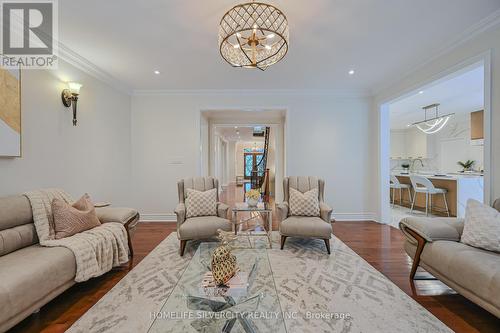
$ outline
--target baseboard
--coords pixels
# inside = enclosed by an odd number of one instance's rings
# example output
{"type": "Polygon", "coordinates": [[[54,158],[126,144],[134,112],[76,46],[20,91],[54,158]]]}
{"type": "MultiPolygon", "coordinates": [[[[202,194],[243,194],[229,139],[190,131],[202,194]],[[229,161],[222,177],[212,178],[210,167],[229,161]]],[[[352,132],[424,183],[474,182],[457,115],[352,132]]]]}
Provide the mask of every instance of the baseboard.
{"type": "Polygon", "coordinates": [[[377,214],[373,213],[336,213],[332,214],[336,221],[371,221],[378,222],[377,219],[377,214]]]}
{"type": "Polygon", "coordinates": [[[175,222],[177,221],[176,216],[175,214],[140,214],[140,222],[175,222]]]}
{"type": "MultiPolygon", "coordinates": [[[[333,218],[337,221],[373,221],[378,222],[376,213],[334,213],[333,218]]],[[[176,222],[176,214],[140,214],[140,222],[176,222]]]]}

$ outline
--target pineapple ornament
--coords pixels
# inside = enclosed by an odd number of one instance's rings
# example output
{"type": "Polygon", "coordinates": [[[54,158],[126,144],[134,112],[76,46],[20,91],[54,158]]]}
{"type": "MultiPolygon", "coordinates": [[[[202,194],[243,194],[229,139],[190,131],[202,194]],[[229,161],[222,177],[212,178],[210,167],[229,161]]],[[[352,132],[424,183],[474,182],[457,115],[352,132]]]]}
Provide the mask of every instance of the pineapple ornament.
{"type": "Polygon", "coordinates": [[[217,285],[224,285],[237,273],[238,269],[237,265],[236,258],[231,252],[231,248],[229,244],[235,240],[236,236],[231,232],[226,232],[220,229],[218,231],[218,237],[220,244],[214,251],[212,255],[211,266],[212,274],[215,281],[217,285]]]}

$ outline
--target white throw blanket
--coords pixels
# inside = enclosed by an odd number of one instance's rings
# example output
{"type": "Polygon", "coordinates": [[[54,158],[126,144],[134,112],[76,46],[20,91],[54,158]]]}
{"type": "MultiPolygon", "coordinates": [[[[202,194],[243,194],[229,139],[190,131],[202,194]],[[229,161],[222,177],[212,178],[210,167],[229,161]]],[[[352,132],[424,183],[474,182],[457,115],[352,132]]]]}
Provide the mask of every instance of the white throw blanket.
{"type": "Polygon", "coordinates": [[[129,251],[126,230],[122,224],[113,222],[104,223],[97,227],[62,239],[55,239],[55,235],[53,217],[51,206],[52,200],[56,198],[63,200],[69,204],[74,202],[67,193],[59,189],[45,189],[24,193],[24,194],[30,201],[33,213],[33,218],[39,241],[42,246],[53,247],[60,246],[65,247],[72,251],[76,260],[76,271],[75,282],[82,282],[94,277],[99,276],[109,271],[113,267],[120,265],[129,261],[128,255],[129,251]]]}

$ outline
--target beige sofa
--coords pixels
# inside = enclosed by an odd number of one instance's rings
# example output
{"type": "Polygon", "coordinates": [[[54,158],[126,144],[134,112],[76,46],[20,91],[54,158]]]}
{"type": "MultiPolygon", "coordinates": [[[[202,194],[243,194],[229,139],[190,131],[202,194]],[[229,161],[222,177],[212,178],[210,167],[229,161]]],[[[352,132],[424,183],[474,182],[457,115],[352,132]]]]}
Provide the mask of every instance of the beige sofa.
{"type": "MultiPolygon", "coordinates": [[[[32,217],[32,211],[28,199],[24,196],[19,195],[0,198],[0,332],[4,332],[18,323],[73,285],[76,271],[76,262],[73,254],[69,249],[62,247],[43,247],[39,245],[32,217]]],[[[101,222],[121,222],[126,226],[129,237],[129,243],[132,255],[132,249],[130,239],[139,218],[137,211],[132,209],[124,208],[105,207],[95,209],[101,222]]]]}
{"type": "MultiPolygon", "coordinates": [[[[453,289],[496,316],[500,318],[500,253],[488,251],[466,245],[459,242],[463,231],[464,220],[453,218],[424,218],[410,217],[403,219],[400,223],[400,228],[407,238],[404,246],[407,253],[413,260],[413,264],[409,279],[413,280],[418,266],[420,266],[453,289]]],[[[493,206],[500,211],[500,199],[495,202],[493,206]]]]}

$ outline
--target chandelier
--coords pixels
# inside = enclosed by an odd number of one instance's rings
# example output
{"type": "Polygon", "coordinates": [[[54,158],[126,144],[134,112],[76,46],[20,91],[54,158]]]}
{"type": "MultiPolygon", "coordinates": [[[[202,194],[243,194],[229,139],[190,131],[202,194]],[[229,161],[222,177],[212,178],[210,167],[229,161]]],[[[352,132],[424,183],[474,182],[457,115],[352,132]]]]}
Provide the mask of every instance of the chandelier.
{"type": "Polygon", "coordinates": [[[454,113],[441,116],[439,114],[438,108],[440,104],[436,103],[423,107],[425,113],[425,117],[423,121],[417,122],[411,125],[416,127],[421,131],[426,134],[433,134],[438,132],[444,128],[453,114],[454,113]],[[435,109],[435,115],[433,118],[427,119],[427,111],[431,109],[435,109]]]}
{"type": "Polygon", "coordinates": [[[258,2],[250,2],[237,5],[224,14],[220,22],[218,42],[221,56],[230,64],[234,67],[253,68],[264,70],[281,60],[286,54],[288,50],[289,36],[288,23],[286,17],[281,10],[269,4],[258,2]]]}

